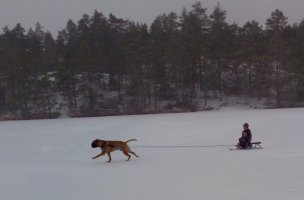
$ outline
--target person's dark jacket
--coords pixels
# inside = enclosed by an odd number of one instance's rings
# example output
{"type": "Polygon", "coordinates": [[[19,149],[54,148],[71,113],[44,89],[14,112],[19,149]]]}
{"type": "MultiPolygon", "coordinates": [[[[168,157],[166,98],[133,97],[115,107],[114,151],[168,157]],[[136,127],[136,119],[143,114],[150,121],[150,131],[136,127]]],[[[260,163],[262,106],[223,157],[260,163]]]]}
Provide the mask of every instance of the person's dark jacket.
{"type": "Polygon", "coordinates": [[[252,135],[250,129],[245,129],[242,133],[242,138],[245,142],[250,143],[252,138],[252,135]]]}

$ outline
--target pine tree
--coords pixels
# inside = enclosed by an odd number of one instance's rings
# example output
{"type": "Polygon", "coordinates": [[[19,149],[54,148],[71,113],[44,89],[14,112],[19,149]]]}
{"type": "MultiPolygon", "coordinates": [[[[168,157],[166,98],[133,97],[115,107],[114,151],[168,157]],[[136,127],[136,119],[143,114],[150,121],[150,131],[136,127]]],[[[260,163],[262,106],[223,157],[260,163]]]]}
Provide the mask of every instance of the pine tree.
{"type": "Polygon", "coordinates": [[[176,65],[174,60],[175,58],[174,52],[178,45],[176,39],[177,32],[178,26],[177,17],[176,13],[171,13],[167,15],[164,14],[157,17],[152,24],[150,28],[150,38],[151,36],[150,45],[150,53],[149,57],[151,65],[151,69],[149,76],[154,85],[151,87],[154,98],[154,109],[157,110],[157,101],[163,99],[169,99],[172,95],[170,87],[170,82],[174,81],[173,75],[177,73],[174,71],[176,65]]]}
{"type": "Polygon", "coordinates": [[[150,85],[150,80],[148,77],[150,69],[148,63],[148,52],[149,36],[147,26],[146,24],[140,24],[130,23],[127,31],[125,47],[126,63],[127,74],[129,81],[127,88],[127,94],[133,98],[130,104],[133,108],[135,112],[143,112],[147,105],[149,98],[149,91],[151,90],[150,85]]]}
{"type": "Polygon", "coordinates": [[[190,89],[189,90],[190,103],[192,103],[193,97],[197,96],[196,95],[196,86],[199,79],[202,83],[201,74],[203,69],[202,66],[202,59],[205,55],[204,54],[204,48],[206,41],[207,29],[209,25],[209,21],[208,17],[206,13],[207,8],[203,8],[200,1],[192,6],[192,9],[189,13],[185,8],[181,17],[181,34],[180,32],[181,40],[181,48],[184,53],[183,65],[185,66],[184,73],[185,74],[184,81],[185,86],[190,89]]]}
{"type": "Polygon", "coordinates": [[[217,89],[219,93],[219,100],[222,101],[224,86],[223,78],[223,74],[226,70],[228,66],[228,62],[232,39],[231,41],[231,31],[229,26],[226,21],[226,11],[222,10],[221,5],[218,3],[210,17],[211,21],[211,24],[208,36],[208,51],[209,49],[208,55],[210,62],[214,69],[216,76],[216,81],[217,89]]]}
{"type": "Polygon", "coordinates": [[[289,84],[294,87],[288,90],[294,92],[290,95],[294,98],[291,99],[298,102],[300,102],[304,100],[304,56],[303,58],[304,52],[304,45],[303,47],[304,39],[304,18],[299,24],[295,24],[289,31],[289,35],[285,37],[289,43],[292,48],[292,60],[291,58],[292,64],[290,73],[293,75],[293,79],[292,84],[289,84]]]}
{"type": "Polygon", "coordinates": [[[79,35],[77,29],[77,25],[71,20],[69,20],[65,29],[59,32],[57,39],[57,51],[60,56],[59,57],[57,78],[58,80],[58,87],[61,92],[63,96],[67,98],[68,105],[70,109],[77,109],[78,103],[77,97],[79,96],[77,84],[80,81],[78,76],[80,69],[80,65],[77,57],[75,56],[78,49],[79,43],[79,35]]]}
{"type": "Polygon", "coordinates": [[[56,51],[56,42],[53,37],[51,33],[47,31],[44,36],[43,45],[43,51],[42,55],[43,59],[43,67],[42,71],[45,73],[48,72],[55,72],[57,68],[56,68],[58,64],[58,55],[56,51]]]}
{"type": "Polygon", "coordinates": [[[6,80],[7,91],[6,92],[7,98],[7,102],[8,110],[15,113],[19,113],[23,117],[27,117],[29,114],[29,110],[30,88],[29,82],[30,72],[26,54],[27,54],[26,49],[26,37],[24,33],[25,31],[21,24],[17,24],[12,30],[6,29],[4,33],[4,37],[6,38],[7,42],[7,52],[6,57],[8,65],[6,80]]]}
{"type": "Polygon", "coordinates": [[[274,80],[273,79],[275,91],[276,105],[279,106],[281,105],[282,96],[284,85],[287,85],[287,77],[286,77],[289,63],[288,62],[291,52],[289,47],[284,38],[284,31],[287,26],[287,17],[283,13],[283,12],[278,9],[271,13],[271,18],[267,19],[266,26],[266,30],[268,34],[269,40],[268,39],[269,44],[268,53],[270,60],[269,66],[273,68],[274,80]]]}
{"type": "Polygon", "coordinates": [[[266,67],[267,59],[265,48],[266,46],[262,27],[256,21],[246,22],[242,29],[241,40],[241,55],[242,65],[244,69],[245,78],[243,86],[246,94],[250,96],[257,96],[259,100],[263,97],[267,97],[270,92],[270,88],[271,86],[269,82],[269,77],[266,77],[272,72],[266,67]]]}
{"type": "Polygon", "coordinates": [[[111,47],[109,51],[107,56],[109,60],[109,67],[108,71],[110,75],[110,89],[112,89],[118,91],[118,102],[121,103],[123,99],[122,98],[122,90],[123,78],[126,73],[126,68],[125,66],[126,60],[124,42],[128,24],[128,21],[120,18],[115,17],[112,13],[109,16],[108,22],[110,29],[109,31],[111,36],[110,39],[111,43],[111,47]]]}

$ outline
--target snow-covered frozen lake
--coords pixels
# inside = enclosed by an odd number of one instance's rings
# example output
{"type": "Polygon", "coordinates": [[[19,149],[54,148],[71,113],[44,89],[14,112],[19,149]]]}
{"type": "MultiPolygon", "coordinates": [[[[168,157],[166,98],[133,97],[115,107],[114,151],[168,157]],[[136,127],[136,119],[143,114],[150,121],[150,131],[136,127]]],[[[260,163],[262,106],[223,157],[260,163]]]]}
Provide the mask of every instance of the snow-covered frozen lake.
{"type": "Polygon", "coordinates": [[[259,199],[268,200],[304,200],[304,133],[302,125],[304,124],[304,108],[295,109],[259,110],[238,110],[234,109],[218,111],[173,114],[125,116],[90,118],[0,122],[0,200],[72,200],[99,199],[116,200],[120,199],[129,200],[180,200],[196,200],[200,199],[215,200],[236,200],[240,199],[253,200],[259,199]],[[97,138],[108,140],[127,140],[135,137],[139,142],[129,142],[130,147],[141,157],[137,158],[132,157],[129,163],[125,161],[126,157],[120,152],[112,152],[112,163],[107,163],[107,156],[92,161],[91,158],[101,151],[90,147],[91,141],[97,138]],[[243,122],[248,122],[252,131],[254,141],[262,141],[263,150],[230,151],[227,146],[207,147],[215,145],[234,145],[241,134],[243,122]]]}

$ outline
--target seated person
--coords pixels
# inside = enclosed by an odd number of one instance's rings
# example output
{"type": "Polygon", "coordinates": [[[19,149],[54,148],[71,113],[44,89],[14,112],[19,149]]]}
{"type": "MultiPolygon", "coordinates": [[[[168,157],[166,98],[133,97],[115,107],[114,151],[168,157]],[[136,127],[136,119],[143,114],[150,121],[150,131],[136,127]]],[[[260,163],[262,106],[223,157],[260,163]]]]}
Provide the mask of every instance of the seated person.
{"type": "Polygon", "coordinates": [[[242,133],[242,136],[243,137],[239,138],[239,143],[236,145],[240,148],[244,149],[251,148],[251,142],[252,136],[251,132],[249,128],[249,124],[248,123],[244,123],[243,125],[243,129],[244,129],[242,133]]]}

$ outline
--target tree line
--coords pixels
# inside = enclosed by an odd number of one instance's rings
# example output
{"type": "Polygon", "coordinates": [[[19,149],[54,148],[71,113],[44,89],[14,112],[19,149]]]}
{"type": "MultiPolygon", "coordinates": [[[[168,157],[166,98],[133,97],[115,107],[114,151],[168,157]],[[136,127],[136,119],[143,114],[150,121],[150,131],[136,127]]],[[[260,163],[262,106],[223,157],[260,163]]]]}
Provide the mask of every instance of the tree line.
{"type": "Polygon", "coordinates": [[[34,116],[57,117],[59,110],[65,107],[76,116],[89,116],[109,114],[138,113],[167,110],[178,108],[194,109],[198,101],[208,106],[208,100],[233,95],[261,99],[266,98],[274,101],[274,106],[301,105],[304,100],[304,21],[292,25],[288,24],[287,18],[281,10],[273,11],[263,27],[258,21],[250,21],[241,26],[226,21],[226,12],[219,3],[209,15],[206,9],[197,1],[190,10],[184,8],[180,16],[174,12],[157,16],[150,26],[116,17],[112,13],[107,17],[96,10],[92,16],[85,14],[76,22],[69,20],[65,28],[55,38],[38,23],[35,28],[27,31],[18,23],[13,29],[5,27],[0,35],[0,115],[11,114],[25,118],[30,118],[34,116]]]}

